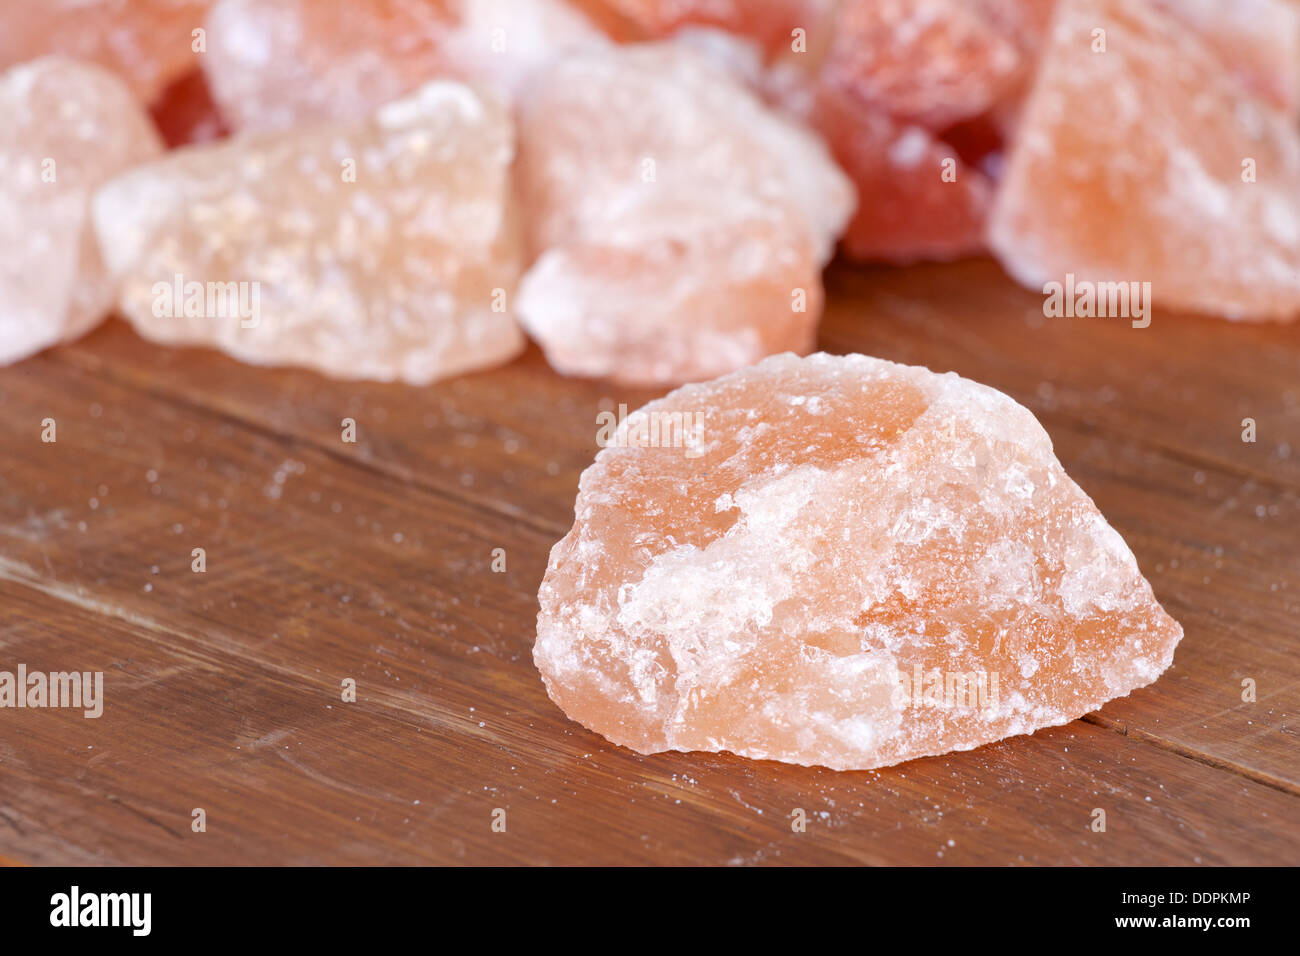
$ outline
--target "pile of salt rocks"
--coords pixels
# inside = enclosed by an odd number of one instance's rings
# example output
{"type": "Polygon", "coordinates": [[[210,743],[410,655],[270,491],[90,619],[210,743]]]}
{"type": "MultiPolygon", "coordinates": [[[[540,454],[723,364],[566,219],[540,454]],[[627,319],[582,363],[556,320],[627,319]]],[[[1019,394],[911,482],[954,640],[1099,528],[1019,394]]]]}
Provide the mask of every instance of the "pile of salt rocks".
{"type": "Polygon", "coordinates": [[[333,376],[422,383],[511,360],[531,335],[560,372],[661,386],[722,375],[777,352],[812,350],[822,301],[821,271],[837,248],[852,260],[903,262],[993,253],[1015,279],[1034,289],[1056,279],[1150,281],[1158,305],[1238,319],[1295,319],[1300,309],[1300,5],[1288,0],[678,0],[6,0],[0,21],[0,362],[8,363],[85,332],[115,309],[152,341],[218,347],[249,363],[307,366],[333,376]]]}

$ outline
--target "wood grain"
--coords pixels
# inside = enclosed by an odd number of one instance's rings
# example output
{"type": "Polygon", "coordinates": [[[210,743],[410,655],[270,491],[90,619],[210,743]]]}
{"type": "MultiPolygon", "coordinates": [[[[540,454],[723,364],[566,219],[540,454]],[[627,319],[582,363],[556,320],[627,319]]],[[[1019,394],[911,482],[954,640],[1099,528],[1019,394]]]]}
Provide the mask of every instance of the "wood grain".
{"type": "Polygon", "coordinates": [[[1173,668],[1154,685],[1066,727],[871,773],[842,773],[702,754],[634,755],[569,722],[548,699],[530,660],[538,588],[550,545],[569,527],[578,474],[594,455],[597,410],[642,403],[656,393],[557,377],[534,350],[515,364],[422,389],[329,381],[306,372],[249,368],[207,351],[157,349],[115,320],[82,341],[0,371],[0,434],[7,454],[0,486],[0,666],[105,671],[105,716],[93,721],[67,711],[0,710],[0,857],[30,863],[1281,863],[1300,861],[1300,772],[1293,719],[1300,679],[1296,632],[1300,599],[1300,348],[1294,329],[1158,314],[1148,330],[1109,320],[1044,320],[1039,297],[1014,287],[988,262],[896,270],[832,269],[822,346],[957,371],[1010,393],[1040,415],[1065,466],[1131,544],[1158,597],[1187,630],[1173,668]],[[358,443],[340,441],[341,418],[357,419],[358,443]],[[40,442],[40,421],[56,418],[58,443],[40,442]],[[1241,418],[1256,418],[1259,441],[1241,442],[1241,418]],[[191,572],[191,548],[206,548],[207,573],[191,572]],[[358,702],[341,702],[340,681],[357,680],[358,702]],[[791,832],[794,807],[810,814],[807,833],[791,832]],[[1089,830],[1094,808],[1107,810],[1107,833],[1089,830]],[[491,832],[492,809],[507,810],[507,832],[491,832]],[[507,572],[491,572],[492,549],[506,549],[507,572]],[[207,832],[191,832],[193,808],[207,811],[207,832]],[[1257,703],[1240,700],[1245,677],[1258,683],[1257,703]]]}

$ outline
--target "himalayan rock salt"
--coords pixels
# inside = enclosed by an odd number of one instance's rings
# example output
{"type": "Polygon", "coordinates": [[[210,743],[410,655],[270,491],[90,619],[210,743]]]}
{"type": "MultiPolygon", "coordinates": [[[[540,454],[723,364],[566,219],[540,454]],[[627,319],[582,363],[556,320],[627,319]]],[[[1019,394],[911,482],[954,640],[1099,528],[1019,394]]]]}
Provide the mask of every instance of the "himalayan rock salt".
{"type": "Polygon", "coordinates": [[[0,5],[0,68],[50,54],[98,64],[124,77],[137,97],[148,103],[171,82],[196,66],[194,31],[199,28],[211,0],[5,0],[0,5]]]}
{"type": "Polygon", "coordinates": [[[562,0],[459,0],[457,28],[442,42],[440,51],[445,70],[465,80],[491,89],[512,101],[537,72],[561,56],[568,56],[580,51],[606,47],[611,40],[577,8],[562,0]]]}
{"type": "Polygon", "coordinates": [[[96,66],[54,57],[45,57],[7,70],[0,80],[0,224],[0,302],[0,364],[11,362],[89,330],[110,310],[114,292],[101,261],[89,222],[91,194],[104,180],[161,152],[162,146],[149,119],[120,77],[96,66]]]}
{"type": "Polygon", "coordinates": [[[940,130],[960,120],[980,114],[994,106],[1013,83],[1023,64],[1013,40],[1002,34],[967,0],[848,0],[840,8],[830,49],[823,67],[823,81],[876,110],[932,130],[940,130]]]}
{"type": "Polygon", "coordinates": [[[1146,4],[1119,0],[1067,0],[1063,2],[990,218],[989,242],[1009,272],[1026,285],[1041,289],[1047,281],[1150,282],[1152,299],[1166,307],[1245,319],[1294,319],[1300,308],[1300,136],[1284,115],[1250,95],[1190,29],[1146,4]],[[1106,30],[1106,52],[1093,52],[1093,30],[1106,30]]]}
{"type": "Polygon", "coordinates": [[[511,123],[506,108],[458,83],[437,80],[384,107],[371,120],[315,126],[182,149],[105,184],[94,199],[94,220],[105,260],[120,284],[119,307],[143,336],[163,343],[217,346],[253,364],[301,365],[335,377],[423,382],[504,361],[521,351],[523,338],[505,307],[519,271],[518,244],[508,177],[513,151],[511,123]]]}
{"type": "Polygon", "coordinates": [[[802,359],[786,354],[711,382],[683,387],[626,419],[581,477],[573,530],[554,547],[542,586],[534,658],[552,698],[574,720],[639,753],[702,750],[841,769],[865,769],[966,748],[1068,722],[1153,681],[1169,666],[1182,629],[1159,606],[1127,545],[1057,462],[1048,436],[1030,412],[1000,392],[959,377],[866,357],[817,355],[802,359]]]}
{"type": "MultiPolygon", "coordinates": [[[[1300,111],[1300,9],[1295,0],[1235,0],[1229,4],[1218,0],[1148,0],[1195,31],[1218,56],[1255,94],[1294,115],[1300,111]]],[[[1045,46],[1058,0],[974,0],[989,25],[1014,41],[1026,66],[1012,90],[995,109],[1008,136],[1014,132],[1019,105],[1028,89],[1039,58],[1045,46]]]]}
{"type": "Polygon", "coordinates": [[[904,263],[920,260],[952,260],[984,251],[984,227],[994,191],[986,174],[965,164],[957,150],[920,126],[900,122],[879,111],[869,109],[832,90],[824,89],[818,94],[812,116],[813,125],[824,135],[834,155],[856,186],[861,200],[841,242],[846,254],[856,260],[904,263]]]}
{"type": "Polygon", "coordinates": [[[202,72],[194,70],[172,84],[160,94],[151,107],[151,115],[168,148],[199,143],[213,142],[229,134],[229,128],[211,96],[210,89],[202,72]]]}
{"type": "Polygon", "coordinates": [[[1294,115],[1300,108],[1300,7],[1290,0],[1234,0],[1228,4],[1221,0],[1154,0],[1157,6],[1181,20],[1197,32],[1231,69],[1258,95],[1294,115]]]}
{"type": "Polygon", "coordinates": [[[854,206],[853,188],[812,133],[772,112],[734,76],[676,44],[649,44],[571,56],[539,77],[520,104],[520,155],[517,178],[530,218],[531,246],[540,255],[521,283],[518,308],[521,320],[560,371],[640,383],[670,383],[720,374],[778,350],[808,350],[822,303],[819,272],[854,206]]]}
{"type": "Polygon", "coordinates": [[[755,39],[770,52],[788,49],[797,41],[793,31],[804,30],[804,36],[827,25],[836,0],[670,0],[578,0],[579,5],[591,13],[609,33],[621,41],[664,39],[686,27],[713,27],[755,39]]]}
{"type": "Polygon", "coordinates": [[[493,90],[501,95],[511,96],[531,72],[567,50],[605,44],[606,37],[578,11],[560,0],[372,0],[363,4],[315,0],[219,0],[207,18],[209,52],[202,63],[216,99],[234,127],[243,130],[283,128],[314,119],[359,118],[432,78],[452,76],[493,90]]]}

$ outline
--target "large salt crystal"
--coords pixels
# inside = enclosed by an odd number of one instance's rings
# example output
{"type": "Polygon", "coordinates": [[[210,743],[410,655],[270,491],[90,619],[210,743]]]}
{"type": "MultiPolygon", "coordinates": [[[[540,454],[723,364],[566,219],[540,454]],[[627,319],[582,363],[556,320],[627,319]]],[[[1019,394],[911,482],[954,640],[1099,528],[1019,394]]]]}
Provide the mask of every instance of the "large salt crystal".
{"type": "Polygon", "coordinates": [[[521,103],[518,181],[529,215],[531,247],[539,256],[521,284],[518,307],[521,320],[559,371],[650,384],[673,383],[721,374],[777,351],[810,349],[821,304],[820,271],[855,204],[852,187],[814,135],[773,112],[735,76],[677,44],[620,47],[567,58],[539,77],[521,103]]]}
{"type": "Polygon", "coordinates": [[[243,130],[283,128],[309,120],[357,118],[433,78],[452,76],[510,97],[532,72],[566,51],[605,44],[607,38],[578,11],[561,0],[369,0],[365,3],[345,3],[338,0],[219,0],[207,18],[209,52],[202,63],[217,102],[235,127],[243,130]]]}
{"type": "Polygon", "coordinates": [[[11,362],[87,331],[109,311],[114,297],[89,223],[91,194],[106,179],[161,152],[162,145],[148,117],[120,78],[100,67],[47,56],[0,74],[0,235],[0,302],[0,364],[11,362]]]}
{"type": "Polygon", "coordinates": [[[1150,282],[1154,301],[1166,307],[1246,319],[1290,319],[1300,313],[1300,136],[1284,114],[1254,97],[1189,28],[1147,4],[1130,0],[1066,0],[1062,4],[991,214],[989,242],[1009,272],[1028,286],[1040,288],[1048,281],[1150,282]],[[1094,52],[1101,35],[1104,29],[1105,51],[1094,52]]]}
{"type": "Polygon", "coordinates": [[[137,97],[148,104],[170,83],[196,66],[196,45],[203,45],[194,32],[201,28],[203,17],[212,0],[5,0],[0,5],[0,68],[46,55],[57,55],[98,64],[124,77],[137,97]]]}
{"type": "Polygon", "coordinates": [[[956,376],[860,356],[781,355],[712,382],[683,387],[627,418],[581,477],[573,530],[554,547],[542,586],[534,658],[551,696],[570,717],[621,745],[643,752],[704,750],[840,769],[863,769],[963,749],[1070,721],[1155,680],[1169,666],[1182,629],[1157,604],[1127,545],[1057,462],[1047,435],[1030,412],[1002,393],[956,376]]]}
{"type": "Polygon", "coordinates": [[[505,361],[520,351],[523,338],[506,308],[520,267],[509,176],[513,152],[511,121],[504,107],[452,81],[436,81],[384,107],[369,121],[326,125],[181,149],[106,184],[94,198],[94,219],[104,257],[120,284],[119,307],[142,335],[164,343],[217,346],[250,363],[307,366],[337,377],[400,380],[414,384],[505,361]]]}

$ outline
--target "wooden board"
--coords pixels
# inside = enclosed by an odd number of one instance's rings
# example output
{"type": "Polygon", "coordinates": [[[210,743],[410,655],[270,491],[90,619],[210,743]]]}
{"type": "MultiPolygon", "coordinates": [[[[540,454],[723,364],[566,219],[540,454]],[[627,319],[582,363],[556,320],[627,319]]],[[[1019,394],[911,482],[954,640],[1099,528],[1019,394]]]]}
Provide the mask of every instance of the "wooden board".
{"type": "Polygon", "coordinates": [[[1041,296],[1016,288],[988,261],[897,270],[831,269],[822,346],[955,371],[1008,392],[1039,414],[1064,465],[1130,543],[1162,603],[1187,629],[1172,669],[1155,684],[1069,726],[875,772],[842,773],[704,754],[635,755],[570,722],[548,699],[530,660],[539,585],[550,546],[568,529],[578,475],[594,456],[598,410],[640,404],[657,393],[555,376],[535,350],[510,366],[422,388],[327,381],[308,372],[249,368],[212,352],[156,348],[116,319],[86,338],[0,372],[0,669],[104,671],[103,717],[62,710],[0,710],[0,858],[25,863],[448,863],[1293,864],[1300,861],[1300,763],[1294,715],[1300,690],[1300,338],[1296,330],[1158,313],[1147,330],[1114,319],[1044,319],[1041,296]],[[356,419],[357,443],[341,441],[341,419],[356,419]],[[207,572],[191,571],[192,548],[206,549],[207,572]],[[40,441],[44,418],[56,419],[57,443],[40,441]],[[1242,418],[1256,420],[1257,442],[1242,442],[1242,418]],[[356,680],[358,701],[342,702],[341,681],[356,680]],[[492,572],[494,548],[506,549],[506,572],[492,572]],[[791,829],[796,807],[809,815],[805,833],[791,829]],[[1091,830],[1095,809],[1106,810],[1106,832],[1091,830]],[[206,811],[206,831],[191,829],[195,808],[206,811]],[[1256,683],[1257,701],[1242,701],[1244,679],[1256,683]],[[505,833],[491,828],[496,809],[506,810],[505,833]]]}

